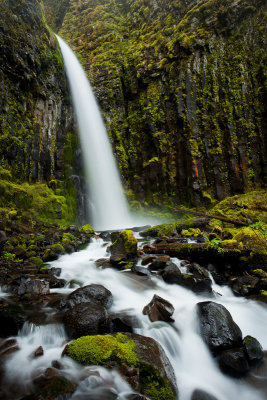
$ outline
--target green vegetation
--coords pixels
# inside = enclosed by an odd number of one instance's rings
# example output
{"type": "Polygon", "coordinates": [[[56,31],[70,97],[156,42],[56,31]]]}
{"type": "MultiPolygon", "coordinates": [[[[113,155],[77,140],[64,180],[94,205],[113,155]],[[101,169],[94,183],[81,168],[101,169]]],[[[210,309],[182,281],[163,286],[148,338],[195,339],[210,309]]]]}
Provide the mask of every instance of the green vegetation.
{"type": "Polygon", "coordinates": [[[129,366],[134,367],[137,365],[138,359],[134,351],[135,345],[133,341],[126,336],[120,333],[117,333],[116,337],[109,335],[85,336],[77,339],[69,344],[67,352],[69,356],[79,363],[85,365],[95,364],[98,365],[105,365],[109,362],[114,361],[121,363],[126,362],[129,366]]]}

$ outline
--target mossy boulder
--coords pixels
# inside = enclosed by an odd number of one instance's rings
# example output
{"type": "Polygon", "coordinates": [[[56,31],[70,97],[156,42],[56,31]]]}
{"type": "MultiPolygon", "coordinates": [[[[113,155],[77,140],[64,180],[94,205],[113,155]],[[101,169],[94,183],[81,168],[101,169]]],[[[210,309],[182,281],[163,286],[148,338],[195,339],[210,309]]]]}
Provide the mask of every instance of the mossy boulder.
{"type": "Polygon", "coordinates": [[[81,227],[79,229],[80,232],[86,232],[84,233],[94,234],[94,231],[92,227],[88,224],[87,224],[85,225],[84,225],[81,227]]]}
{"type": "Polygon", "coordinates": [[[116,336],[110,335],[84,336],[70,343],[67,349],[67,354],[76,361],[84,365],[96,364],[106,366],[118,366],[125,364],[132,368],[139,368],[139,383],[141,393],[153,400],[175,400],[177,391],[173,370],[170,363],[160,345],[153,339],[139,335],[127,333],[127,334],[118,333],[116,336]]]}
{"type": "Polygon", "coordinates": [[[126,230],[124,231],[120,231],[112,232],[111,237],[112,243],[109,249],[111,254],[110,261],[112,264],[119,265],[119,263],[123,261],[127,261],[135,259],[137,255],[137,241],[132,230],[126,230]]]}

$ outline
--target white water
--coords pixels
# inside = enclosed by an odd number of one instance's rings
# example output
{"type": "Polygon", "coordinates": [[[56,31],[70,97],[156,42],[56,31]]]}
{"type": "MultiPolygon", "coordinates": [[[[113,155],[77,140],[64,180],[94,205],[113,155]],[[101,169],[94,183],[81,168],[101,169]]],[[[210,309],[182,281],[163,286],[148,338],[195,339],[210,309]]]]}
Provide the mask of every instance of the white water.
{"type": "MultiPolygon", "coordinates": [[[[173,366],[179,390],[179,400],[189,400],[194,389],[202,389],[216,396],[218,400],[235,400],[240,397],[244,400],[265,400],[264,395],[241,380],[229,378],[221,373],[216,363],[199,335],[195,310],[196,303],[210,299],[224,305],[231,313],[235,321],[240,327],[244,336],[249,334],[257,338],[265,349],[267,349],[267,309],[255,302],[234,296],[229,288],[219,286],[214,284],[213,288],[215,292],[219,293],[215,298],[199,296],[188,290],[177,285],[168,285],[157,277],[153,277],[151,282],[137,278],[133,275],[111,269],[102,270],[96,267],[94,260],[108,257],[106,250],[107,244],[100,239],[95,239],[85,250],[69,255],[65,255],[50,265],[62,268],[61,277],[67,280],[75,279],[81,281],[83,285],[94,283],[102,284],[111,291],[114,297],[112,312],[127,310],[128,314],[136,315],[140,322],[140,328],[136,329],[137,333],[152,337],[161,343],[173,366]],[[174,323],[157,322],[151,323],[148,318],[142,314],[143,307],[151,300],[155,293],[172,303],[175,308],[174,323]]],[[[10,382],[21,382],[28,383],[32,374],[36,374],[39,370],[51,366],[52,360],[59,359],[63,365],[63,373],[73,381],[78,383],[78,390],[71,399],[75,400],[77,393],[95,393],[104,387],[111,386],[118,399],[123,400],[125,393],[131,391],[116,373],[111,373],[102,368],[92,367],[81,367],[66,357],[60,359],[60,355],[64,347],[65,334],[61,326],[49,325],[48,326],[31,329],[28,325],[18,338],[21,349],[12,356],[7,365],[7,376],[10,382]],[[44,356],[34,359],[28,357],[39,345],[43,346],[45,351],[44,356]],[[100,379],[93,373],[96,369],[100,372],[100,379]],[[81,381],[81,375],[87,378],[81,381]]],[[[56,289],[53,291],[65,293],[74,289],[56,289]]],[[[95,397],[104,400],[106,396],[100,397],[95,397]]],[[[177,259],[172,260],[179,263],[177,259]]]]}
{"type": "Polygon", "coordinates": [[[89,185],[89,193],[92,205],[92,224],[94,229],[99,230],[122,228],[131,227],[132,221],[128,209],[126,200],[122,188],[119,175],[112,152],[107,133],[97,104],[93,93],[85,73],[75,55],[67,44],[61,38],[57,36],[63,57],[66,73],[68,78],[71,91],[72,99],[78,123],[81,144],[84,158],[86,173],[89,185]]]}

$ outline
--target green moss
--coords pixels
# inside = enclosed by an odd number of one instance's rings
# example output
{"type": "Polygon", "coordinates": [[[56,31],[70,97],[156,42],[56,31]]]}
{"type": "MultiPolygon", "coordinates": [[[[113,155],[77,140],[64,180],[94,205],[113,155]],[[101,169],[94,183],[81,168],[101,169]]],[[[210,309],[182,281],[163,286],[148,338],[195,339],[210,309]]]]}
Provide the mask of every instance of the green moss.
{"type": "Polygon", "coordinates": [[[240,229],[240,231],[232,238],[238,242],[242,242],[244,248],[258,254],[267,254],[267,250],[266,237],[261,232],[250,227],[245,227],[247,228],[240,229]]]}
{"type": "Polygon", "coordinates": [[[203,235],[203,232],[198,228],[190,228],[187,230],[182,230],[181,234],[182,236],[191,237],[197,237],[203,235]]]}
{"type": "Polygon", "coordinates": [[[174,400],[175,396],[166,378],[164,378],[160,375],[160,371],[155,368],[151,365],[146,364],[141,362],[139,365],[140,371],[140,380],[144,395],[148,397],[152,400],[174,400]]]}
{"type": "Polygon", "coordinates": [[[134,235],[134,232],[130,230],[124,230],[126,231],[121,231],[121,234],[120,232],[123,242],[125,251],[128,256],[135,256],[137,251],[137,241],[134,235]]]}
{"type": "Polygon", "coordinates": [[[88,224],[85,225],[79,228],[79,231],[82,232],[88,232],[86,233],[94,234],[94,231],[92,227],[88,224]]]}
{"type": "Polygon", "coordinates": [[[267,291],[263,290],[261,290],[260,293],[262,295],[267,296],[267,291]]]}
{"type": "Polygon", "coordinates": [[[177,223],[172,223],[168,224],[162,224],[154,226],[150,228],[148,228],[144,231],[142,232],[142,236],[160,237],[163,236],[170,236],[177,235],[176,224],[177,223]]]}
{"type": "Polygon", "coordinates": [[[109,335],[85,336],[77,339],[69,344],[67,354],[77,362],[84,365],[96,364],[97,365],[105,365],[109,362],[115,361],[121,363],[126,362],[129,366],[134,367],[137,365],[138,359],[134,351],[135,345],[133,341],[126,336],[120,333],[117,333],[116,337],[109,335]]]}
{"type": "Polygon", "coordinates": [[[39,265],[43,263],[43,260],[41,258],[37,257],[30,257],[29,259],[30,263],[37,265],[39,265]]]}

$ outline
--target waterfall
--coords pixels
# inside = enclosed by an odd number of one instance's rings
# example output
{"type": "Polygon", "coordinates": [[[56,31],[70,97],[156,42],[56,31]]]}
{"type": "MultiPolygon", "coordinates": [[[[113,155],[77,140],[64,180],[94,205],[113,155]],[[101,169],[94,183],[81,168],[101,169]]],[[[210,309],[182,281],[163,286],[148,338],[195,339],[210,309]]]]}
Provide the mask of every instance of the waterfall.
{"type": "Polygon", "coordinates": [[[131,226],[131,220],[125,196],[124,196],[119,174],[113,155],[112,150],[104,124],[96,101],[92,90],[85,73],[75,55],[68,45],[60,38],[60,37],[56,36],[59,42],[70,87],[75,112],[77,118],[81,145],[84,158],[85,170],[91,203],[92,215],[92,224],[94,229],[101,230],[121,228],[125,228],[131,226]]]}

